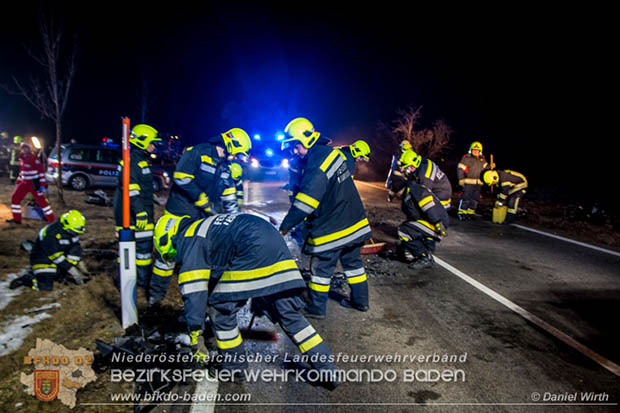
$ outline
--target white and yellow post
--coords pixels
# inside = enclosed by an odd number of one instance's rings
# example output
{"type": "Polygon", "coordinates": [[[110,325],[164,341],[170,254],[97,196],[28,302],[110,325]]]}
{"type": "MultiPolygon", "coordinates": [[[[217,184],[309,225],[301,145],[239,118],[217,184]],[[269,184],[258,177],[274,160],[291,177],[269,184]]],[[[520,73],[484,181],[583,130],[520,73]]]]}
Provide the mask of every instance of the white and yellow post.
{"type": "Polygon", "coordinates": [[[122,327],[126,329],[130,326],[138,323],[138,317],[136,291],[137,279],[136,256],[136,248],[134,234],[130,226],[130,204],[129,195],[130,173],[130,161],[129,140],[130,120],[126,117],[122,117],[122,140],[123,166],[122,171],[123,177],[122,198],[123,204],[123,227],[119,233],[120,282],[121,296],[122,327]]]}

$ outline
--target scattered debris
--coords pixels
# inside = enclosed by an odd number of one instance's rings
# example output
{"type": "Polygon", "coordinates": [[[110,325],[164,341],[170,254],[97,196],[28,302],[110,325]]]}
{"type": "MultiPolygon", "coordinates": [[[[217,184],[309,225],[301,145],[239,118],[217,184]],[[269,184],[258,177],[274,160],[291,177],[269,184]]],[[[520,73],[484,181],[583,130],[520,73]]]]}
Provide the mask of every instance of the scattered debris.
{"type": "Polygon", "coordinates": [[[103,190],[99,189],[92,193],[87,193],[88,197],[85,201],[86,203],[103,206],[112,206],[113,202],[112,200],[103,190]]]}

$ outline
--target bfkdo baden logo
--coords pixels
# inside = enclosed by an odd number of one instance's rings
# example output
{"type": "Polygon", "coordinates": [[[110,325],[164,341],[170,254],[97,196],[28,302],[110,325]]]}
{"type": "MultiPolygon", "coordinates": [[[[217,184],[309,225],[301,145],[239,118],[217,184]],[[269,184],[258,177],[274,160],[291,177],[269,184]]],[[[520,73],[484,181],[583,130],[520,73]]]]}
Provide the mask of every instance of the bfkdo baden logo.
{"type": "Polygon", "coordinates": [[[31,349],[24,359],[24,366],[34,366],[32,374],[21,373],[20,382],[26,386],[25,391],[29,394],[44,402],[50,402],[56,399],[71,408],[75,407],[78,390],[84,387],[89,383],[96,380],[96,375],[91,366],[94,359],[92,352],[82,348],[75,350],[70,350],[49,340],[37,339],[35,348],[31,349]]]}
{"type": "Polygon", "coordinates": [[[60,374],[59,370],[34,370],[34,379],[35,385],[34,389],[35,395],[39,400],[46,402],[52,401],[56,398],[59,392],[60,378],[60,374]]]}

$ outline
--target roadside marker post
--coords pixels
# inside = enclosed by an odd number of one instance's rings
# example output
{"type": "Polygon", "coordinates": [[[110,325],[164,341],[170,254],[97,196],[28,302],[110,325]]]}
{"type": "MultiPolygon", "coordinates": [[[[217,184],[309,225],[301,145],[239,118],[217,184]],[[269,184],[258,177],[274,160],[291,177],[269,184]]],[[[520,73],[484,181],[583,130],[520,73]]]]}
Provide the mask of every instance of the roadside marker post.
{"type": "Polygon", "coordinates": [[[135,239],[134,234],[130,226],[130,202],[129,198],[130,170],[129,134],[130,126],[130,120],[126,117],[122,117],[122,140],[123,166],[122,170],[123,186],[122,194],[123,214],[123,227],[119,233],[120,282],[121,296],[122,327],[125,329],[134,324],[138,324],[138,319],[136,289],[137,279],[135,239]]]}

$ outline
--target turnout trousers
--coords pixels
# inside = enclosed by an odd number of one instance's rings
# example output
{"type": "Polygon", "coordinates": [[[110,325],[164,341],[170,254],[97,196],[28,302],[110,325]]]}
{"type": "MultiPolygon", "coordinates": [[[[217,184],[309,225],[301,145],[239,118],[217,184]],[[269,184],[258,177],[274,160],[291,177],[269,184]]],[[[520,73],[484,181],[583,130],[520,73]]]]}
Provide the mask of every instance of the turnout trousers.
{"type": "MultiPolygon", "coordinates": [[[[310,357],[312,367],[318,370],[335,370],[336,366],[329,360],[332,354],[327,345],[313,327],[299,311],[304,305],[303,300],[293,291],[286,291],[263,297],[251,298],[258,301],[258,307],[264,310],[272,322],[278,323],[287,335],[299,349],[301,353],[310,357]]],[[[247,362],[244,358],[245,353],[240,332],[237,321],[237,313],[246,304],[247,300],[217,303],[210,306],[209,313],[218,351],[222,357],[221,368],[228,370],[243,369],[247,368],[247,362]]]]}
{"type": "Polygon", "coordinates": [[[350,298],[352,303],[358,306],[369,306],[369,297],[367,277],[360,254],[361,244],[356,244],[345,248],[313,254],[311,264],[312,275],[309,284],[309,302],[306,307],[307,312],[321,315],[325,314],[328,297],[332,276],[339,260],[341,264],[348,283],[351,289],[351,294],[350,298]]]}
{"type": "Polygon", "coordinates": [[[28,180],[22,179],[16,186],[12,194],[11,201],[11,209],[14,221],[21,222],[22,218],[21,207],[21,203],[28,193],[32,195],[37,204],[42,208],[46,221],[50,223],[55,221],[55,217],[51,208],[45,196],[35,190],[32,180],[28,180]]]}
{"type": "Polygon", "coordinates": [[[401,224],[398,228],[398,235],[404,247],[409,251],[410,251],[415,258],[419,258],[424,254],[431,254],[435,251],[436,245],[436,239],[429,235],[429,234],[422,231],[408,221],[401,224]]]}
{"type": "Polygon", "coordinates": [[[477,205],[480,200],[481,189],[481,185],[475,184],[465,184],[463,187],[463,192],[460,201],[458,210],[458,214],[473,215],[477,207],[477,205]]]}

